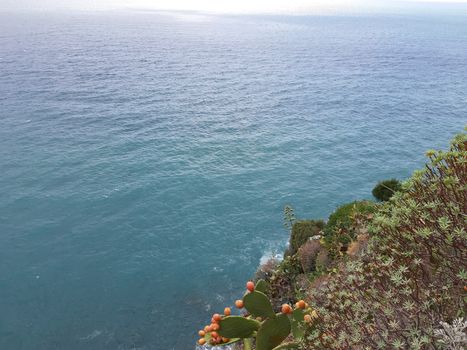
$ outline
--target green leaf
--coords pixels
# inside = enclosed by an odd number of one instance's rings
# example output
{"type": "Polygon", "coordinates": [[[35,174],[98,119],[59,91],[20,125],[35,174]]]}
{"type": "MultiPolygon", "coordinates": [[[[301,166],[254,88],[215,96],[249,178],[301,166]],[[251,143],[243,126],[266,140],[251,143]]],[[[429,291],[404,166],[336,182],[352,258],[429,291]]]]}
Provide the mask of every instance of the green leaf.
{"type": "Polygon", "coordinates": [[[304,333],[303,329],[304,319],[305,312],[301,309],[295,309],[292,314],[291,321],[292,333],[295,339],[298,339],[303,337],[304,333]]]}
{"type": "Polygon", "coordinates": [[[219,322],[220,328],[217,333],[222,337],[231,338],[247,338],[252,336],[255,331],[259,328],[260,324],[258,321],[242,317],[243,316],[229,316],[224,318],[219,322]]]}
{"type": "Polygon", "coordinates": [[[267,296],[263,293],[259,291],[255,291],[246,294],[243,299],[245,308],[247,309],[249,313],[256,317],[269,317],[274,318],[275,316],[272,306],[267,296]]]}
{"type": "Polygon", "coordinates": [[[287,315],[283,314],[278,314],[277,317],[266,320],[261,326],[257,334],[256,341],[256,350],[272,350],[283,342],[287,337],[290,333],[291,327],[290,321],[287,315]]]}
{"type": "Polygon", "coordinates": [[[267,282],[264,280],[261,279],[257,281],[255,288],[255,290],[264,293],[266,293],[268,286],[267,282]]]}

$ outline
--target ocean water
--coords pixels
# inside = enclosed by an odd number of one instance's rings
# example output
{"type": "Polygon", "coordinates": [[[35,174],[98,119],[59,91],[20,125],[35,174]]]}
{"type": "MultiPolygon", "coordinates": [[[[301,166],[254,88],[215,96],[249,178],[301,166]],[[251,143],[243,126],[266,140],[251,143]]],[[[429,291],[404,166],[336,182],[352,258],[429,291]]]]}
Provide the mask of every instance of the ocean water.
{"type": "Polygon", "coordinates": [[[0,14],[0,349],[19,350],[193,349],[197,329],[207,322],[212,312],[221,310],[241,295],[245,281],[252,275],[261,260],[284,249],[289,234],[282,228],[282,208],[291,203],[299,218],[324,218],[340,203],[368,197],[376,181],[392,177],[405,178],[424,164],[424,150],[447,147],[449,139],[467,123],[467,17],[398,15],[281,17],[277,16],[208,16],[185,13],[118,12],[103,14],[0,14]]]}

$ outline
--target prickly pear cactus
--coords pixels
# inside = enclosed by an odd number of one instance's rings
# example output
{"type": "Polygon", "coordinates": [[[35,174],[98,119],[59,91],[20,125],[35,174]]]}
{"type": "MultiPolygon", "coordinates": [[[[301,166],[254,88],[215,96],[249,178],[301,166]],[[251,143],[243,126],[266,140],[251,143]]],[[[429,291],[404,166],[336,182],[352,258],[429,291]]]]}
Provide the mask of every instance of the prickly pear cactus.
{"type": "Polygon", "coordinates": [[[224,311],[225,315],[214,314],[211,321],[211,325],[207,325],[203,330],[199,331],[200,339],[199,344],[203,345],[207,343],[211,345],[226,345],[239,341],[243,341],[245,350],[252,350],[253,338],[255,338],[256,350],[265,350],[298,349],[298,344],[294,341],[290,341],[291,332],[295,341],[303,338],[306,316],[309,320],[311,316],[306,314],[311,310],[303,300],[299,301],[296,306],[294,311],[290,305],[284,304],[280,313],[276,314],[273,309],[272,304],[265,293],[268,287],[265,281],[260,280],[255,285],[251,282],[247,282],[247,291],[242,300],[237,300],[235,304],[238,309],[246,309],[247,313],[243,315],[230,315],[231,309],[227,307],[224,311]],[[284,343],[287,338],[289,341],[284,343]]]}

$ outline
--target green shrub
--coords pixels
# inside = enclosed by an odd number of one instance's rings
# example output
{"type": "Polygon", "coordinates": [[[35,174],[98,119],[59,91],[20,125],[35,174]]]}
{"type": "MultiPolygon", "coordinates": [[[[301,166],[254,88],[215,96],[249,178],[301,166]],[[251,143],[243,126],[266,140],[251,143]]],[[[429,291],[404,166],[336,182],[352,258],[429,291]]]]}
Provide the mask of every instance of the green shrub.
{"type": "Polygon", "coordinates": [[[401,186],[400,182],[396,179],[391,179],[389,180],[381,181],[373,188],[372,193],[375,198],[380,201],[387,201],[393,196],[395,192],[400,191],[401,187],[401,186]]]}
{"type": "Polygon", "coordinates": [[[268,290],[268,294],[275,310],[278,310],[283,303],[291,302],[295,300],[295,283],[298,277],[303,274],[303,271],[298,254],[286,257],[283,261],[281,261],[271,276],[268,276],[266,280],[269,286],[268,290]]]}
{"type": "Polygon", "coordinates": [[[341,253],[345,252],[350,244],[360,232],[362,225],[362,220],[367,220],[368,217],[376,211],[378,205],[375,202],[364,200],[345,204],[336,209],[330,216],[324,230],[324,241],[326,246],[330,253],[331,257],[335,257],[341,253]]]}
{"type": "Polygon", "coordinates": [[[295,254],[301,246],[309,240],[309,238],[318,235],[323,229],[325,225],[324,221],[320,220],[301,220],[303,221],[298,221],[293,224],[292,229],[290,240],[290,246],[291,254],[295,254]]]}
{"type": "Polygon", "coordinates": [[[289,278],[293,279],[298,275],[303,273],[303,270],[301,266],[300,260],[297,254],[294,255],[286,258],[280,262],[276,271],[279,273],[282,273],[288,276],[289,278]]]}

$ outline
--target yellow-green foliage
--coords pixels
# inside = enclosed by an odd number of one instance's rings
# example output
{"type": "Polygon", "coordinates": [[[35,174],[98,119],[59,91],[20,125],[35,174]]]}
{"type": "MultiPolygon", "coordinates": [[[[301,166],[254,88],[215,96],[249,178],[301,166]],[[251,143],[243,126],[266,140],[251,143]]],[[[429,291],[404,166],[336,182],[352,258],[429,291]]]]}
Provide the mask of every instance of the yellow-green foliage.
{"type": "Polygon", "coordinates": [[[342,205],[338,208],[330,215],[328,220],[324,229],[324,241],[329,251],[333,257],[339,256],[338,252],[345,252],[352,240],[354,240],[362,227],[361,222],[377,210],[378,206],[375,202],[364,200],[342,205]]]}
{"type": "Polygon", "coordinates": [[[307,330],[305,349],[443,349],[434,335],[441,321],[449,322],[466,315],[467,253],[466,216],[467,212],[467,134],[457,135],[448,152],[429,152],[430,161],[425,170],[416,172],[409,181],[403,184],[403,190],[397,193],[374,214],[369,227],[370,239],[367,252],[361,256],[339,264],[323,285],[308,291],[309,300],[318,311],[319,321],[307,330]]]}

